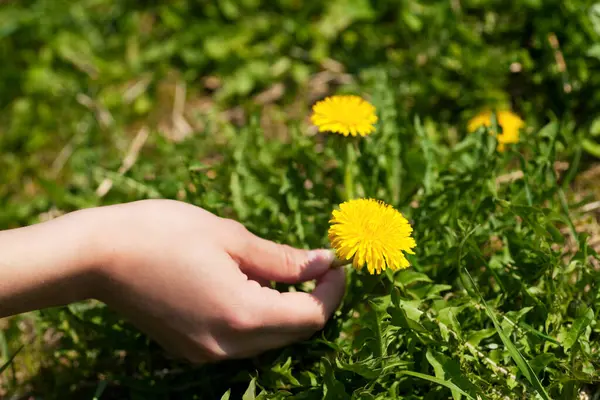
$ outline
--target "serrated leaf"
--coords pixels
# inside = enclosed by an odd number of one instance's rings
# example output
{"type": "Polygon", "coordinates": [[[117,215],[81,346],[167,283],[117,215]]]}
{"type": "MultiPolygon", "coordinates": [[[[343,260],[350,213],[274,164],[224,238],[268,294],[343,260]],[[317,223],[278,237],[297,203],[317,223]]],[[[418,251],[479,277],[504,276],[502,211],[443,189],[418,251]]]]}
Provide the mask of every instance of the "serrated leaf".
{"type": "MultiPolygon", "coordinates": [[[[434,369],[437,378],[442,379],[455,383],[459,388],[472,395],[478,395],[483,399],[485,397],[479,388],[473,383],[469,381],[461,370],[459,365],[456,361],[449,358],[441,353],[435,353],[428,349],[426,353],[426,358],[434,369]]],[[[462,393],[452,388],[452,394],[455,400],[460,400],[462,397],[462,393]]]]}
{"type": "Polygon", "coordinates": [[[338,359],[335,360],[335,361],[338,368],[344,370],[353,372],[364,377],[368,379],[374,379],[378,377],[381,373],[381,369],[378,365],[378,361],[374,359],[370,359],[351,363],[338,359]]]}
{"type": "Polygon", "coordinates": [[[291,367],[292,363],[292,357],[288,357],[286,361],[283,365],[281,364],[276,365],[271,368],[272,372],[282,376],[288,380],[291,385],[297,386],[301,385],[299,381],[293,376],[293,372],[291,367]]]}
{"type": "Polygon", "coordinates": [[[231,393],[231,389],[229,389],[222,395],[221,400],[229,400],[230,398],[231,393]]]}
{"type": "Polygon", "coordinates": [[[432,283],[431,279],[425,274],[411,269],[406,269],[408,270],[403,270],[397,274],[396,281],[406,286],[410,285],[417,282],[421,282],[432,283]]]}
{"type": "Polygon", "coordinates": [[[513,331],[516,323],[520,322],[527,313],[533,309],[533,307],[524,307],[517,311],[511,311],[507,312],[502,320],[501,325],[504,331],[509,334],[513,331]]]}
{"type": "Polygon", "coordinates": [[[447,380],[441,379],[428,375],[412,371],[401,371],[400,374],[403,375],[407,375],[432,382],[445,387],[460,394],[465,396],[469,399],[474,400],[472,396],[465,392],[455,384],[447,380]]]}
{"type": "Polygon", "coordinates": [[[419,308],[421,306],[422,302],[418,300],[410,301],[404,300],[400,300],[399,306],[405,311],[408,318],[417,322],[419,322],[420,318],[423,313],[419,308]]]}
{"type": "Polygon", "coordinates": [[[531,367],[536,373],[540,373],[551,363],[556,360],[556,356],[551,353],[543,353],[533,358],[530,362],[531,367]]]}
{"type": "Polygon", "coordinates": [[[400,369],[405,369],[413,365],[413,361],[406,361],[401,359],[395,358],[397,359],[389,359],[385,361],[385,365],[382,369],[382,374],[391,373],[395,373],[400,369]]]}
{"type": "Polygon", "coordinates": [[[451,285],[441,284],[435,284],[433,285],[425,285],[415,286],[406,289],[407,293],[412,294],[415,298],[420,299],[430,299],[438,297],[441,292],[453,289],[451,285]]]}
{"type": "Polygon", "coordinates": [[[248,387],[242,397],[242,400],[255,400],[256,396],[256,378],[252,378],[250,382],[248,387]]]}
{"type": "Polygon", "coordinates": [[[376,346],[375,350],[376,352],[376,356],[381,357],[385,356],[387,351],[383,334],[382,326],[383,322],[383,315],[385,312],[385,310],[381,310],[381,306],[373,301],[369,301],[370,306],[373,307],[371,311],[367,313],[366,321],[370,322],[368,326],[373,330],[375,336],[376,346]]]}
{"type": "Polygon", "coordinates": [[[578,340],[580,336],[589,325],[594,319],[594,313],[591,308],[588,308],[584,314],[580,317],[575,320],[570,330],[563,343],[563,347],[565,351],[569,351],[578,340]]]}
{"type": "Polygon", "coordinates": [[[428,331],[421,323],[412,319],[408,318],[406,311],[402,308],[391,308],[387,310],[391,317],[390,323],[395,326],[401,327],[405,329],[421,333],[427,333],[428,331]]]}
{"type": "Polygon", "coordinates": [[[434,298],[440,294],[442,292],[447,291],[452,289],[452,285],[442,284],[434,284],[436,285],[432,285],[426,293],[426,298],[434,298]]]}
{"type": "Polygon", "coordinates": [[[323,384],[323,400],[333,400],[349,398],[349,397],[345,391],[344,385],[336,379],[333,368],[329,360],[326,359],[322,362],[325,369],[323,384]]]}
{"type": "Polygon", "coordinates": [[[477,347],[482,340],[486,339],[491,337],[497,333],[495,329],[491,328],[489,329],[484,329],[477,331],[473,333],[468,337],[467,342],[476,347],[477,347]]]}
{"type": "Polygon", "coordinates": [[[435,358],[430,349],[428,349],[426,353],[426,358],[430,365],[433,367],[434,371],[436,377],[443,379],[445,374],[444,375],[444,370],[441,362],[435,358]]]}
{"type": "Polygon", "coordinates": [[[451,328],[454,332],[461,336],[461,331],[460,324],[455,316],[461,311],[462,307],[447,307],[440,310],[438,314],[438,319],[447,326],[451,328]]]}

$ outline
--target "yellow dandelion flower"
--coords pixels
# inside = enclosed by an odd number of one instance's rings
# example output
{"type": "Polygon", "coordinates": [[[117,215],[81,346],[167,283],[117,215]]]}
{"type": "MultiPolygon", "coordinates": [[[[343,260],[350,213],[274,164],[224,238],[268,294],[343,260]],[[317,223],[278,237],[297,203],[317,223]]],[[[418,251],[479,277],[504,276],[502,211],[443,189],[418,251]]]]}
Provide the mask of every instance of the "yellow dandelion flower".
{"type": "Polygon", "coordinates": [[[366,136],[372,133],[375,129],[374,125],[378,119],[375,113],[375,107],[360,97],[352,95],[342,95],[340,96],[332,96],[316,103],[313,107],[313,114],[311,118],[312,123],[318,127],[320,132],[333,132],[341,134],[345,136],[366,136]]]}
{"type": "MultiPolygon", "coordinates": [[[[519,138],[520,130],[525,124],[523,120],[517,115],[510,111],[499,111],[497,114],[498,123],[502,129],[502,133],[497,136],[498,144],[497,151],[504,152],[506,144],[519,143],[519,138]]],[[[491,126],[491,122],[492,112],[488,110],[479,114],[470,120],[467,127],[469,132],[474,132],[481,126],[491,126]]]]}
{"type": "Polygon", "coordinates": [[[380,273],[387,268],[394,270],[403,269],[411,266],[403,253],[414,254],[413,249],[416,245],[415,240],[411,237],[412,227],[404,216],[391,206],[375,199],[356,199],[341,203],[339,210],[333,210],[331,224],[328,234],[332,246],[335,250],[338,258],[342,260],[352,260],[353,266],[360,270],[366,264],[370,274],[380,273]]]}

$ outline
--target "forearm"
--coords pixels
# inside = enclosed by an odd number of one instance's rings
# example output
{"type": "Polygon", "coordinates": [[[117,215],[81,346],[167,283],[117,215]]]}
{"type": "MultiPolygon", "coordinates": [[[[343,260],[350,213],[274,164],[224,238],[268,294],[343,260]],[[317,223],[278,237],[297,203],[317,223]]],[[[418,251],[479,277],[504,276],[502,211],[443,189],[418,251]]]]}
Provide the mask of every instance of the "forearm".
{"type": "Polygon", "coordinates": [[[93,286],[94,274],[93,227],[89,226],[89,212],[85,211],[70,214],[48,222],[27,227],[0,232],[0,317],[69,303],[90,297],[93,286]]]}

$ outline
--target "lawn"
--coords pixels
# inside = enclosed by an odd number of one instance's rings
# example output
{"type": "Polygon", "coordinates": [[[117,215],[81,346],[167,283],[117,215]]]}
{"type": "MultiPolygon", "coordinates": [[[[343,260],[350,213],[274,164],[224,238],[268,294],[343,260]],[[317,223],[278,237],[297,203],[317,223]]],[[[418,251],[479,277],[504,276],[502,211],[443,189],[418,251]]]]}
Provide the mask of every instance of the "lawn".
{"type": "Polygon", "coordinates": [[[600,3],[587,0],[434,0],[238,0],[149,2],[94,0],[0,1],[0,230],[44,221],[77,209],[150,198],[178,199],[241,222],[252,232],[274,241],[307,248],[330,246],[327,233],[332,212],[350,196],[379,199],[397,208],[411,223],[417,245],[410,268],[373,275],[347,267],[347,293],[339,310],[323,330],[309,340],[250,359],[199,367],[169,359],[157,345],[100,302],[84,302],[0,320],[0,398],[15,399],[464,399],[600,399],[600,327],[596,322],[600,308],[600,189],[600,3]],[[313,104],[329,95],[360,95],[374,106],[379,119],[371,136],[354,138],[318,131],[310,119],[313,104]],[[510,111],[524,121],[518,142],[499,149],[500,120],[495,113],[490,127],[471,130],[469,121],[484,110],[510,111]]]}

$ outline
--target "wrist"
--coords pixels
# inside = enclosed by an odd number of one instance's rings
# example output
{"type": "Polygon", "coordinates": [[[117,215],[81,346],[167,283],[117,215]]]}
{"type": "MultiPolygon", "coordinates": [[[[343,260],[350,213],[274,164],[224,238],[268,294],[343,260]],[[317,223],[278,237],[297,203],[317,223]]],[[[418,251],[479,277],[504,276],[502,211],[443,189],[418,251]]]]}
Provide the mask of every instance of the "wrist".
{"type": "Polygon", "coordinates": [[[95,243],[95,234],[91,213],[87,211],[80,211],[63,216],[51,221],[13,230],[0,232],[0,307],[0,317],[69,303],[93,297],[97,278],[97,269],[95,243]]]}
{"type": "Polygon", "coordinates": [[[66,216],[71,220],[65,221],[71,224],[77,237],[72,244],[72,255],[70,268],[69,270],[73,279],[80,287],[76,290],[77,296],[77,300],[94,299],[98,299],[106,280],[106,267],[109,263],[106,250],[109,245],[106,240],[112,236],[106,232],[108,224],[101,212],[101,208],[91,208],[74,212],[66,216]]]}
{"type": "Polygon", "coordinates": [[[135,236],[130,228],[133,223],[131,216],[121,205],[115,205],[88,209],[76,212],[79,219],[78,223],[83,226],[81,247],[83,256],[79,265],[79,270],[86,279],[86,297],[106,302],[112,298],[116,286],[129,279],[129,264],[131,264],[131,249],[138,247],[130,242],[135,236]]]}

